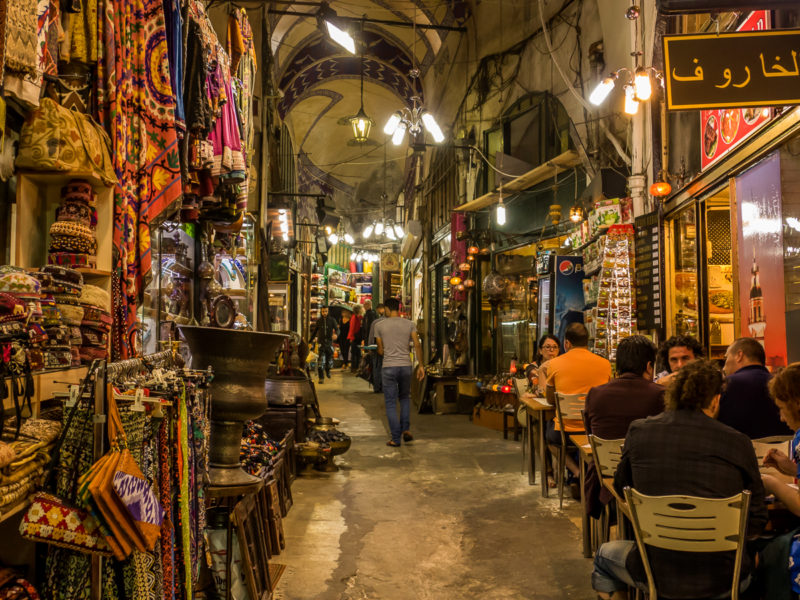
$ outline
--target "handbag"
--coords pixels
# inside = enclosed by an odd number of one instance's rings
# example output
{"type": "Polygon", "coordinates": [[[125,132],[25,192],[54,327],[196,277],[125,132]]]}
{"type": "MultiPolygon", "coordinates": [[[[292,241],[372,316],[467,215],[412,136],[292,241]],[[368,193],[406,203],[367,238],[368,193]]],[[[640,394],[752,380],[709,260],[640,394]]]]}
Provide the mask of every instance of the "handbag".
{"type": "Polygon", "coordinates": [[[107,186],[115,185],[117,180],[110,154],[111,141],[105,130],[88,115],[67,109],[48,98],[43,98],[38,109],[32,111],[22,126],[16,163],[17,168],[39,171],[65,171],[76,177],[97,177],[107,186]]]}
{"type": "MultiPolygon", "coordinates": [[[[111,549],[102,535],[100,523],[86,510],[74,506],[55,495],[52,491],[55,487],[55,472],[60,459],[60,451],[80,405],[87,384],[94,372],[91,368],[80,388],[77,396],[79,400],[72,408],[65,420],[64,426],[54,448],[44,489],[33,496],[31,503],[20,523],[19,530],[22,537],[34,541],[62,547],[81,552],[110,556],[111,549]]],[[[75,457],[73,476],[77,483],[79,457],[75,457]]]]}
{"type": "Polygon", "coordinates": [[[101,458],[80,480],[80,497],[96,508],[114,540],[109,540],[117,559],[124,558],[134,548],[142,552],[152,550],[160,534],[163,517],[163,509],[127,447],[127,439],[114,397],[113,388],[108,387],[108,434],[112,450],[101,458]]]}

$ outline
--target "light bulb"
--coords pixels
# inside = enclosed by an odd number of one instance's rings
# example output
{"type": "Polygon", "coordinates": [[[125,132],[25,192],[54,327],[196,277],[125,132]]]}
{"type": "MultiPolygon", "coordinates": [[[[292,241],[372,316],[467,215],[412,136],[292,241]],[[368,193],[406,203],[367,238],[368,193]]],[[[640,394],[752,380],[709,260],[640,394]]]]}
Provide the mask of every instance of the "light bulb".
{"type": "Polygon", "coordinates": [[[652,93],[651,79],[647,70],[640,66],[636,71],[635,77],[634,79],[635,93],[636,98],[640,101],[646,101],[651,97],[652,93]]]}
{"type": "Polygon", "coordinates": [[[444,135],[432,114],[424,110],[421,117],[426,129],[433,136],[435,143],[441,143],[444,139],[444,135]]]}
{"type": "Polygon", "coordinates": [[[385,232],[386,230],[386,236],[389,240],[393,241],[396,240],[395,232],[394,231],[392,226],[387,226],[385,232]]]}
{"type": "Polygon", "coordinates": [[[355,42],[351,35],[338,27],[330,21],[325,21],[329,36],[337,43],[347,50],[352,54],[355,54],[355,42]]]}
{"type": "Polygon", "coordinates": [[[289,242],[289,237],[288,233],[284,233],[282,237],[285,242],[289,242]]]}
{"type": "Polygon", "coordinates": [[[392,135],[394,134],[402,119],[402,113],[399,111],[394,112],[387,122],[383,130],[386,135],[392,135]]]}
{"type": "Polygon", "coordinates": [[[357,257],[357,253],[356,252],[352,252],[350,256],[350,259],[351,261],[355,261],[357,257]]]}
{"type": "Polygon", "coordinates": [[[334,245],[338,244],[339,238],[339,237],[336,233],[332,233],[328,238],[331,244],[334,245]]]}
{"type": "Polygon", "coordinates": [[[344,239],[347,244],[351,245],[354,243],[354,239],[351,234],[347,233],[344,234],[344,239]]]}
{"type": "Polygon", "coordinates": [[[395,234],[398,239],[402,239],[404,236],[404,231],[401,225],[397,224],[395,224],[394,229],[395,234]]]}
{"type": "Polygon", "coordinates": [[[498,225],[504,225],[506,221],[506,210],[502,200],[502,198],[496,208],[496,221],[498,225]]]}
{"type": "Polygon", "coordinates": [[[630,115],[634,115],[638,112],[639,104],[635,97],[635,92],[634,87],[630,85],[625,85],[625,100],[624,109],[625,113],[630,115]]]}
{"type": "Polygon", "coordinates": [[[282,213],[280,214],[279,215],[279,222],[283,223],[288,222],[288,216],[286,213],[282,213]]]}
{"type": "Polygon", "coordinates": [[[364,257],[362,253],[358,253],[358,254],[356,257],[356,262],[362,262],[364,257]]]}
{"type": "Polygon", "coordinates": [[[288,223],[284,222],[282,222],[280,227],[282,232],[285,233],[287,233],[289,229],[288,223]]]}
{"type": "Polygon", "coordinates": [[[397,146],[401,144],[405,136],[406,130],[406,126],[404,122],[399,123],[392,136],[392,141],[393,145],[397,146]]]}
{"type": "Polygon", "coordinates": [[[374,224],[370,224],[364,229],[363,233],[363,237],[366,239],[370,238],[373,232],[374,228],[374,224]]]}
{"type": "Polygon", "coordinates": [[[613,89],[615,84],[616,75],[612,74],[601,81],[595,88],[590,95],[589,100],[593,105],[600,105],[607,97],[613,89]]]}
{"type": "Polygon", "coordinates": [[[376,235],[382,235],[384,230],[384,223],[380,220],[375,226],[374,230],[376,235]]]}

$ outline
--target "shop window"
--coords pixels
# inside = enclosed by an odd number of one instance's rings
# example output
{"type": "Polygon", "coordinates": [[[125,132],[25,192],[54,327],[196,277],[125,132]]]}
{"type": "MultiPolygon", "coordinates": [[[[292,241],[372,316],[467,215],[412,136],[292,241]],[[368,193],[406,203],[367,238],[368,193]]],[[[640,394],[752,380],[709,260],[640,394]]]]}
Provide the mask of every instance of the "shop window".
{"type": "Polygon", "coordinates": [[[734,279],[731,255],[731,219],[729,193],[727,186],[724,191],[708,200],[706,204],[706,239],[708,306],[708,332],[709,354],[711,358],[723,358],[726,347],[735,340],[734,319],[734,279]]]}
{"type": "Polygon", "coordinates": [[[518,364],[530,363],[535,359],[536,341],[536,295],[534,291],[536,278],[533,264],[537,245],[533,244],[524,248],[497,255],[497,269],[507,280],[504,298],[498,306],[498,315],[500,327],[500,371],[507,371],[515,358],[518,364]]]}
{"type": "Polygon", "coordinates": [[[679,213],[675,219],[670,222],[667,231],[669,237],[667,247],[673,250],[669,253],[672,264],[672,272],[674,276],[674,284],[669,305],[669,317],[673,332],[679,335],[690,335],[699,338],[698,313],[698,276],[697,233],[695,207],[691,206],[679,213]]]}
{"type": "MultiPolygon", "coordinates": [[[[484,152],[492,165],[496,165],[498,152],[529,164],[533,168],[549,160],[573,147],[570,136],[571,121],[560,101],[547,93],[535,93],[523,97],[510,107],[502,117],[498,126],[484,133],[484,152]]],[[[483,165],[481,189],[484,193],[497,188],[500,183],[494,170],[483,165]]]]}

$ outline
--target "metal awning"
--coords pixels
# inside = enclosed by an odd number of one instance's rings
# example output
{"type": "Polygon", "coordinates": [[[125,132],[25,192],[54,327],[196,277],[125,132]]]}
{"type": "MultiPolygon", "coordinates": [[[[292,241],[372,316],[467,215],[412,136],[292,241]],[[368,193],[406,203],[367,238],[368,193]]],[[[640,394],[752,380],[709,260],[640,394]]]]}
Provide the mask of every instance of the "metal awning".
{"type": "MultiPolygon", "coordinates": [[[[577,151],[569,150],[503,185],[503,193],[510,194],[521,192],[576,166],[582,163],[577,151]]],[[[474,212],[495,204],[500,198],[499,192],[495,191],[483,195],[471,201],[454,208],[455,211],[474,212]]]]}

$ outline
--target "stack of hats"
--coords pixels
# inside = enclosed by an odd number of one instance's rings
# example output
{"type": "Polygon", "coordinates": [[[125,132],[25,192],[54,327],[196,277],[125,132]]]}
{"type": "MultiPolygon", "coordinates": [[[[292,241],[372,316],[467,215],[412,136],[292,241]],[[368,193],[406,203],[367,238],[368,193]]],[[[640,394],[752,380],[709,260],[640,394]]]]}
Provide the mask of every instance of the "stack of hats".
{"type": "Polygon", "coordinates": [[[43,325],[44,319],[41,302],[41,285],[38,279],[19,268],[11,266],[1,266],[0,271],[0,293],[12,298],[25,306],[25,313],[27,314],[25,342],[25,349],[32,372],[44,369],[44,363],[42,351],[48,340],[47,334],[43,325]]]}
{"type": "Polygon", "coordinates": [[[83,344],[80,327],[83,320],[84,310],[80,303],[80,299],[83,286],[83,277],[81,273],[71,268],[54,265],[47,265],[41,269],[38,276],[42,284],[43,299],[42,308],[45,319],[44,323],[50,342],[45,353],[45,363],[48,368],[60,368],[81,365],[79,348],[83,344]]]}
{"type": "Polygon", "coordinates": [[[61,204],[56,212],[56,220],[49,229],[50,237],[48,264],[72,267],[96,267],[97,242],[95,232],[97,221],[97,213],[95,208],[94,193],[90,183],[83,180],[73,180],[61,189],[61,204]]]}
{"type": "Polygon", "coordinates": [[[80,350],[81,362],[88,363],[96,359],[108,359],[109,338],[112,322],[110,307],[110,296],[108,292],[94,285],[84,284],[81,295],[80,302],[84,312],[80,328],[82,339],[80,350]]]}

